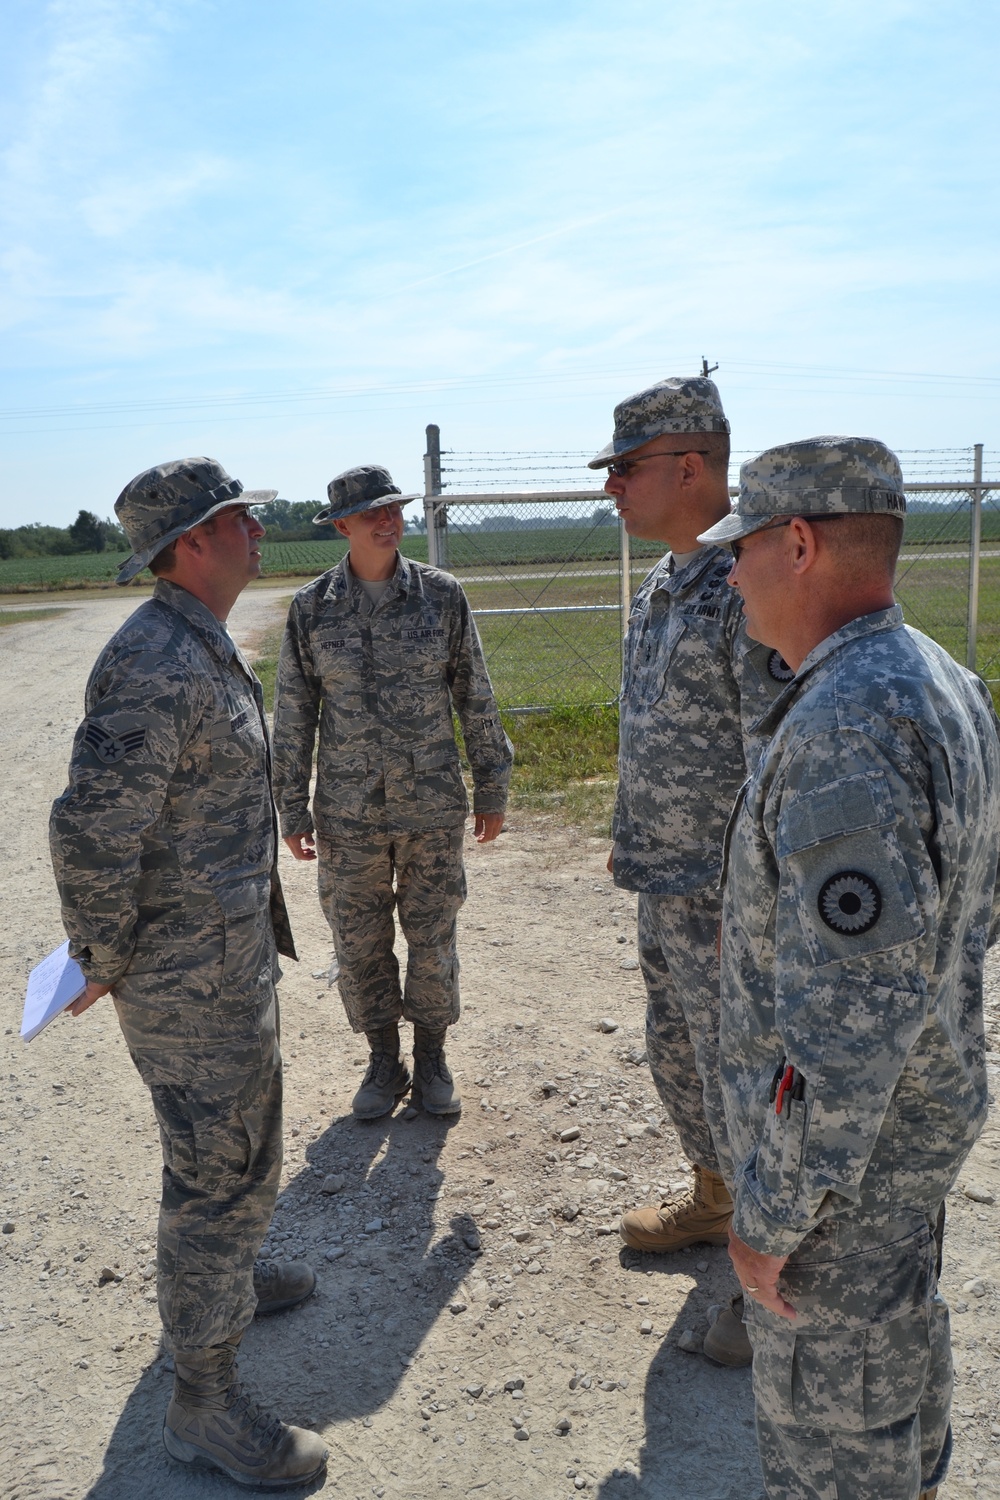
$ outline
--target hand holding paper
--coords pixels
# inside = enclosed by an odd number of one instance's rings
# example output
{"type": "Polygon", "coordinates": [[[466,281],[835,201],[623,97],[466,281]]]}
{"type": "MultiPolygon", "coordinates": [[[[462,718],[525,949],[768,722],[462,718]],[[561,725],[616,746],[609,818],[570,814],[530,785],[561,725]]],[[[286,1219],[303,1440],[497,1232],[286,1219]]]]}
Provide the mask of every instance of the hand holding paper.
{"type": "Polygon", "coordinates": [[[21,1038],[27,1042],[31,1040],[58,1014],[84,997],[89,987],[81,968],[69,955],[68,941],[41,961],[29,974],[21,1031],[21,1038]]]}

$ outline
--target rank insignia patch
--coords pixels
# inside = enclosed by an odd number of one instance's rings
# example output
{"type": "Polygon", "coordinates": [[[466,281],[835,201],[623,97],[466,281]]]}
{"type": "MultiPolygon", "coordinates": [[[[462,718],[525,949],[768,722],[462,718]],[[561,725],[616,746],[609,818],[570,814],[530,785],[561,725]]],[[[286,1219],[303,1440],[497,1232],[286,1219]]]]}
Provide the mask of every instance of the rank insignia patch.
{"type": "Polygon", "coordinates": [[[789,682],[794,678],[795,674],[778,651],[774,650],[769,656],[767,665],[769,674],[773,680],[783,683],[789,682]]]}
{"type": "Polygon", "coordinates": [[[141,748],[145,742],[146,732],[145,728],[129,731],[118,737],[103,732],[94,724],[89,724],[84,735],[85,741],[91,748],[100,762],[106,765],[115,764],[131,753],[141,748]]]}
{"type": "Polygon", "coordinates": [[[833,931],[843,936],[859,936],[871,930],[878,922],[882,909],[882,899],[878,885],[865,873],[847,870],[833,875],[823,884],[818,897],[818,908],[821,919],[833,931]]]}

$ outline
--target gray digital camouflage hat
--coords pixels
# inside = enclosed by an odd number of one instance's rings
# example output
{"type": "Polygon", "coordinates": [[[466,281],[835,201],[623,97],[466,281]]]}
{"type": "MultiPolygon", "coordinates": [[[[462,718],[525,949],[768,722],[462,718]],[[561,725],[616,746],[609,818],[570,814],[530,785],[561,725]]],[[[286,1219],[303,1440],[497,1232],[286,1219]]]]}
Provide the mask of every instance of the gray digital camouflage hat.
{"type": "Polygon", "coordinates": [[[245,491],[239,480],[231,478],[218,462],[206,457],[191,457],[158,465],[136,476],[122,491],[113,507],[134,552],[120,568],[116,580],[120,584],[128,583],[165,547],[181,535],[229,506],[266,504],[277,497],[277,490],[245,491]]]}
{"type": "Polygon", "coordinates": [[[386,468],[371,464],[351,468],[336,476],[327,486],[328,504],[313,517],[313,524],[322,524],[397,502],[402,505],[423,497],[418,494],[402,494],[386,468]]]}
{"type": "Polygon", "coordinates": [[[660,435],[708,432],[729,433],[730,426],[723,409],[719,392],[714,382],[704,377],[672,377],[625,399],[614,408],[614,437],[587,465],[593,469],[604,467],[660,435]]]}
{"type": "Polygon", "coordinates": [[[703,543],[725,544],[764,528],[774,517],[870,513],[888,513],[903,516],[907,509],[899,460],[888,447],[876,439],[838,436],[822,436],[774,447],[741,465],[738,500],[733,511],[697,539],[703,543]]]}

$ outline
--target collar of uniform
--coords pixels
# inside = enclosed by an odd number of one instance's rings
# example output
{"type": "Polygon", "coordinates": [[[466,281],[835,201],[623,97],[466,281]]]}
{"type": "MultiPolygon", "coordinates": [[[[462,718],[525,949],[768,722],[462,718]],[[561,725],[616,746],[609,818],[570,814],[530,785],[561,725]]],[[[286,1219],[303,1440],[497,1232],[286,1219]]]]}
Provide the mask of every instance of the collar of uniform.
{"type": "Polygon", "coordinates": [[[673,568],[673,553],[668,553],[658,566],[663,569],[663,577],[657,581],[657,586],[665,589],[672,594],[682,592],[699,582],[709,567],[717,561],[722,552],[721,547],[709,545],[700,549],[699,554],[678,570],[673,568]]]}
{"type": "Polygon", "coordinates": [[[752,728],[753,732],[772,733],[787,711],[790,700],[798,695],[809,677],[834,654],[845,646],[858,639],[901,629],[904,623],[902,609],[898,604],[857,618],[833,633],[817,645],[802,662],[794,678],[771,704],[766,712],[752,728]]]}
{"type": "Polygon", "coordinates": [[[218,620],[208,607],[188,591],[163,576],[156,580],[153,593],[154,598],[178,612],[195,628],[222,661],[229,662],[236,651],[236,647],[224,624],[218,620]]]}
{"type": "MultiPolygon", "coordinates": [[[[325,594],[325,598],[343,600],[349,598],[356,581],[349,565],[349,557],[346,553],[331,571],[331,578],[325,594]]],[[[397,553],[396,570],[389,581],[399,590],[408,590],[411,574],[410,566],[401,553],[397,553]]]]}

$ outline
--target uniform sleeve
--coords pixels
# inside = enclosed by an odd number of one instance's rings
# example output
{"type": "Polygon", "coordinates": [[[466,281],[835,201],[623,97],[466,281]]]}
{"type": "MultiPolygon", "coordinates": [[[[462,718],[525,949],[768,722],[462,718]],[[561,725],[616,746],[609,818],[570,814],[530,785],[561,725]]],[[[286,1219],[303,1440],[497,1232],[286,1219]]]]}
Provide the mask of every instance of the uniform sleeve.
{"type": "Polygon", "coordinates": [[[789,765],[780,787],[772,790],[766,818],[779,878],[774,917],[775,969],[775,1020],[785,1059],[775,1058],[776,1080],[788,1082],[766,1109],[760,1140],[738,1178],[734,1230],[748,1245],[764,1253],[786,1255],[829,1214],[860,1199],[860,1186],[908,1055],[925,1027],[928,1007],[927,967],[935,950],[940,893],[930,850],[937,835],[927,776],[903,754],[894,764],[875,742],[856,732],[814,737],[789,765]]]}
{"type": "Polygon", "coordinates": [[[794,679],[795,674],[778,651],[751,638],[747,633],[741,600],[737,594],[728,608],[727,627],[733,672],[739,696],[739,709],[745,761],[748,775],[753,775],[771,736],[759,727],[774,701],[794,679]]]}
{"type": "Polygon", "coordinates": [[[50,849],[71,955],[79,962],[88,980],[112,986],[126,970],[134,947],[142,835],[159,820],[179,756],[204,711],[203,694],[195,677],[184,664],[151,653],[123,657],[92,677],[87,694],[87,715],[76,733],[71,757],[68,787],[53,805],[50,820],[50,849]]]}
{"type": "Polygon", "coordinates": [[[273,720],[272,743],[273,789],[283,837],[313,832],[313,822],[309,808],[309,795],[315,742],[322,696],[322,684],[314,669],[308,629],[301,606],[293,599],[279,656],[273,720]]]}
{"type": "Polygon", "coordinates": [[[459,588],[456,608],[452,611],[448,681],[454,707],[460,721],[474,784],[473,809],[475,815],[502,814],[506,808],[514,750],[503,729],[479,638],[470,607],[463,591],[459,588]]]}

